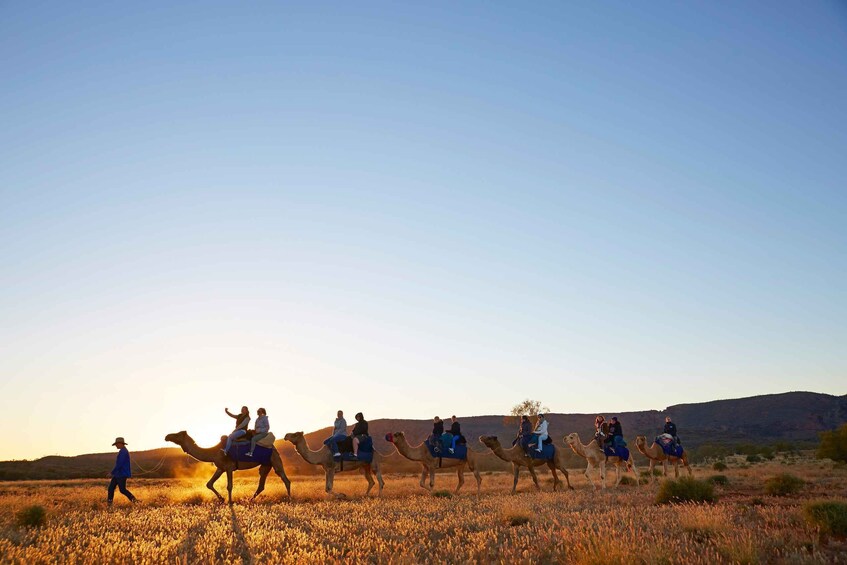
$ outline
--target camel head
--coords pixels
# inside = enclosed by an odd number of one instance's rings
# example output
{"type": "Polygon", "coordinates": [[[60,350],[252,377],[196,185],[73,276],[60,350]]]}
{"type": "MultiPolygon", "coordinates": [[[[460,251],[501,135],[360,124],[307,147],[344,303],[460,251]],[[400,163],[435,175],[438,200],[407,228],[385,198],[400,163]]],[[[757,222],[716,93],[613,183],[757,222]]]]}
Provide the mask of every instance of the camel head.
{"type": "Polygon", "coordinates": [[[188,443],[193,443],[192,439],[185,430],[178,432],[169,434],[165,436],[165,441],[171,442],[176,444],[182,446],[188,443]]]}
{"type": "Polygon", "coordinates": [[[480,436],[479,441],[483,443],[487,447],[491,449],[495,449],[501,446],[497,437],[498,436],[480,436]]]}
{"type": "Polygon", "coordinates": [[[581,442],[579,438],[578,433],[574,432],[575,433],[568,434],[564,439],[567,444],[572,447],[581,442]]]}
{"type": "Polygon", "coordinates": [[[288,441],[296,445],[297,443],[305,440],[304,436],[304,432],[301,431],[297,432],[293,432],[285,434],[284,440],[288,441]]]}
{"type": "Polygon", "coordinates": [[[405,440],[404,433],[405,432],[399,431],[398,432],[388,433],[385,436],[385,440],[391,443],[395,443],[396,439],[405,440]]]}
{"type": "Polygon", "coordinates": [[[647,444],[646,436],[637,436],[636,439],[636,446],[639,448],[645,448],[647,444]]]}

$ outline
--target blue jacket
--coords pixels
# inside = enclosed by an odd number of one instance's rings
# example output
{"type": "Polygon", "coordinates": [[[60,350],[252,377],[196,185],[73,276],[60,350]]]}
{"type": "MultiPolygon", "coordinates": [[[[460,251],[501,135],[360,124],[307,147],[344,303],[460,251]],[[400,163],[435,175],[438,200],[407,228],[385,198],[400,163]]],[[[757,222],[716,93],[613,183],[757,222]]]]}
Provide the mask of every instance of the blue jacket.
{"type": "Polygon", "coordinates": [[[111,473],[114,478],[131,477],[130,455],[126,447],[122,447],[118,453],[115,466],[111,473]]]}

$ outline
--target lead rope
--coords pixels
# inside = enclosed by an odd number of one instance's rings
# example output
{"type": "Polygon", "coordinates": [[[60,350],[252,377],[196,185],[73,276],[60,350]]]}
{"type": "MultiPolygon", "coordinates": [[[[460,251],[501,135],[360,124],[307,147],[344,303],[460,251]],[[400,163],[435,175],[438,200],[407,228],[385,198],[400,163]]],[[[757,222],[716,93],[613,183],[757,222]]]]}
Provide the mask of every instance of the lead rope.
{"type": "Polygon", "coordinates": [[[161,460],[152,468],[148,470],[146,469],[136,462],[133,464],[142,471],[136,475],[144,475],[153,473],[159,470],[163,465],[166,458],[163,456],[161,460]]]}

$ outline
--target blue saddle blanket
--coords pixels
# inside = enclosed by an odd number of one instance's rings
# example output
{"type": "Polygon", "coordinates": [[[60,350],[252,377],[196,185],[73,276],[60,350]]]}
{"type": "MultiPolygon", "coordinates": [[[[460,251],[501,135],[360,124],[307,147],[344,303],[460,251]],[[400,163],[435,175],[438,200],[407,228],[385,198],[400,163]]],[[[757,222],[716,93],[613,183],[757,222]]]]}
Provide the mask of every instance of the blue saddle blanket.
{"type": "Polygon", "coordinates": [[[270,464],[271,457],[274,450],[270,448],[257,445],[253,452],[252,456],[247,455],[250,449],[250,442],[237,442],[232,445],[227,453],[234,461],[245,462],[258,463],[262,465],[270,464]]]}
{"type": "Polygon", "coordinates": [[[667,456],[681,458],[684,451],[683,447],[677,444],[673,443],[668,445],[661,445],[663,451],[667,456]]]}
{"type": "Polygon", "coordinates": [[[607,456],[615,456],[620,458],[625,461],[629,459],[630,453],[628,448],[622,446],[614,447],[608,446],[604,446],[604,454],[607,456]]]}
{"type": "Polygon", "coordinates": [[[448,449],[441,448],[437,453],[434,446],[427,440],[426,445],[431,455],[436,458],[451,459],[456,459],[463,460],[467,459],[467,446],[463,444],[457,444],[454,453],[450,453],[448,449]]]}
{"type": "Polygon", "coordinates": [[[672,457],[681,457],[684,451],[682,446],[676,443],[672,436],[668,434],[662,434],[655,439],[665,454],[672,457]]]}
{"type": "Polygon", "coordinates": [[[531,459],[549,460],[553,459],[555,454],[555,446],[551,443],[545,443],[541,452],[538,452],[535,446],[530,446],[527,451],[531,459]]]}
{"type": "MultiPolygon", "coordinates": [[[[361,439],[359,445],[357,457],[354,457],[352,451],[347,451],[343,441],[338,444],[342,447],[341,456],[334,456],[335,461],[372,462],[373,458],[373,442],[372,437],[368,436],[361,439]]],[[[350,449],[352,449],[352,442],[350,445],[350,449]]],[[[349,437],[347,441],[351,441],[349,437]]]]}

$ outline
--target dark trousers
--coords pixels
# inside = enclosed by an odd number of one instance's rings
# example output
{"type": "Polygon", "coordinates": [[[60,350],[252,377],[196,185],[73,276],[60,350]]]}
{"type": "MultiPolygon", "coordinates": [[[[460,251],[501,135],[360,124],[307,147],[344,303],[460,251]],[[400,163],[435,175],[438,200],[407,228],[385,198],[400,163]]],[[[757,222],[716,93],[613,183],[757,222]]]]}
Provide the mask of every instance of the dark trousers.
{"type": "Polygon", "coordinates": [[[111,481],[108,488],[108,496],[107,500],[111,502],[113,501],[115,489],[119,489],[120,493],[127,497],[130,501],[134,501],[135,497],[126,487],[127,477],[112,477],[111,481]]]}

